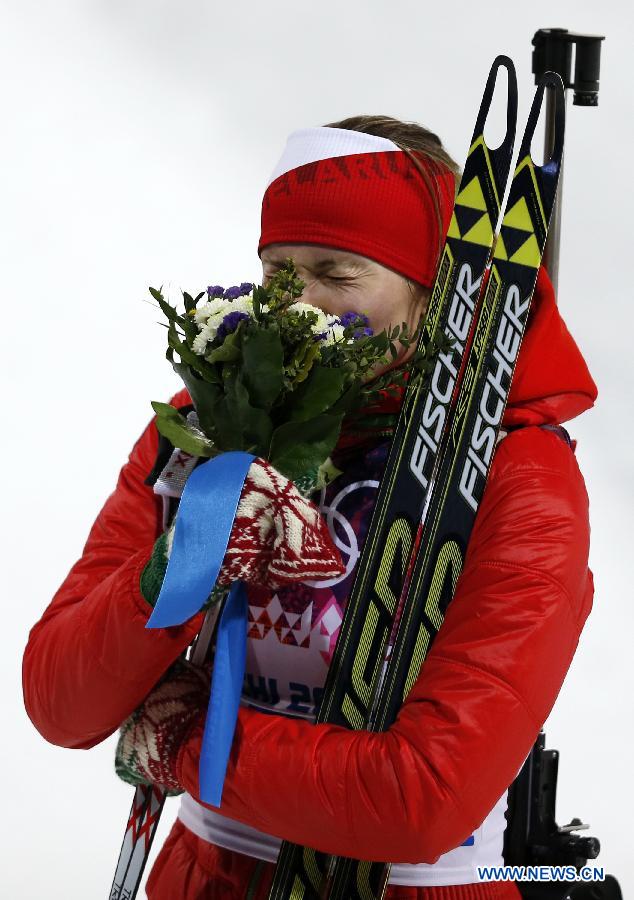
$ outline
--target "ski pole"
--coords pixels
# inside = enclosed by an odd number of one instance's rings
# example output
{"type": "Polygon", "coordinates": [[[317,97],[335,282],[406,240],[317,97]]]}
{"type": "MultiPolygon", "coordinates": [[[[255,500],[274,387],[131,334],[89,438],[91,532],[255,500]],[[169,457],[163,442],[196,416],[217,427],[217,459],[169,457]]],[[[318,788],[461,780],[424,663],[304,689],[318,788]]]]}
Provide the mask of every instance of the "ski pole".
{"type": "MultiPolygon", "coordinates": [[[[126,826],[115,874],[109,895],[109,900],[134,900],[137,895],[163,809],[167,794],[165,789],[157,785],[138,784],[135,790],[132,805],[126,826]]],[[[212,644],[217,620],[225,598],[223,597],[207,611],[200,631],[190,651],[189,660],[192,664],[201,666],[207,661],[212,644]]]]}
{"type": "MultiPolygon", "coordinates": [[[[533,38],[532,70],[536,84],[546,71],[557,72],[563,81],[566,101],[569,89],[573,89],[573,105],[594,107],[598,105],[601,43],[605,36],[577,34],[562,28],[538,29],[533,38]],[[574,72],[572,76],[572,63],[573,47],[575,48],[574,72]]],[[[563,174],[563,162],[562,158],[557,196],[555,202],[544,257],[544,261],[557,297],[560,244],[563,174]]],[[[549,160],[554,145],[555,125],[555,91],[549,87],[546,92],[544,145],[544,158],[549,160]]]]}

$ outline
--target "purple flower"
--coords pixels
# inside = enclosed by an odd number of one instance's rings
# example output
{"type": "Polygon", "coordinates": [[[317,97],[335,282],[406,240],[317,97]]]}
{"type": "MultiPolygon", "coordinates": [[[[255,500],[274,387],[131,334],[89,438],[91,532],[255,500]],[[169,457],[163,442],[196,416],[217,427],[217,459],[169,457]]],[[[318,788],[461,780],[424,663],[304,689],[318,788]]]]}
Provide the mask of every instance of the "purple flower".
{"type": "Polygon", "coordinates": [[[234,300],[243,295],[240,287],[235,285],[228,288],[224,291],[223,298],[230,300],[234,300]]]}
{"type": "Polygon", "coordinates": [[[322,341],[326,339],[329,333],[325,332],[321,332],[323,333],[314,334],[312,338],[314,342],[322,341]]]}
{"type": "Polygon", "coordinates": [[[244,296],[249,294],[253,288],[254,285],[252,283],[244,282],[240,284],[241,295],[244,296]]]}
{"type": "Polygon", "coordinates": [[[353,333],[353,337],[355,340],[365,336],[373,336],[374,333],[372,328],[368,327],[361,328],[357,328],[353,333]]]}
{"type": "Polygon", "coordinates": [[[339,318],[339,324],[345,328],[351,326],[363,327],[369,325],[369,321],[367,316],[361,313],[358,313],[354,311],[348,311],[339,318]]]}
{"type": "Polygon", "coordinates": [[[209,299],[218,298],[223,296],[224,292],[224,287],[219,285],[211,285],[207,287],[207,291],[209,299]]]}
{"type": "Polygon", "coordinates": [[[216,332],[216,339],[223,340],[229,334],[235,331],[240,321],[241,321],[250,317],[242,312],[237,311],[226,314],[216,332]]]}

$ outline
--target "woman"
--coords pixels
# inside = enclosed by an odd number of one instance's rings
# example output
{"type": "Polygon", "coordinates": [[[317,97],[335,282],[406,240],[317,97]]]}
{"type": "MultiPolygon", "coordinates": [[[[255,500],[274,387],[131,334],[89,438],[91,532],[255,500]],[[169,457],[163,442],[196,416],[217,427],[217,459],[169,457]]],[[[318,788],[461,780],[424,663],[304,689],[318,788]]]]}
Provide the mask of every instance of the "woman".
{"type": "MultiPolygon", "coordinates": [[[[24,660],[24,695],[29,716],[45,738],[63,747],[88,748],[107,738],[134,710],[137,727],[126,730],[124,778],[157,782],[183,794],[179,815],[148,879],[149,898],[267,897],[280,839],[355,858],[393,862],[387,898],[460,900],[519,897],[515,884],[478,882],[477,866],[501,864],[507,789],[521,767],[560,690],[592,603],[587,496],[566,431],[555,426],[592,406],[597,392],[582,358],[559,315],[546,273],[541,271],[498,446],[457,589],[440,632],[392,728],[378,735],[313,722],[390,439],[387,427],[367,437],[344,432],[335,459],[344,473],[313,503],[302,509],[302,539],[320,547],[325,564],[319,579],[308,582],[300,551],[284,584],[272,577],[276,554],[289,560],[291,540],[265,541],[242,573],[249,584],[250,629],[243,695],[220,811],[198,802],[198,763],[208,692],[206,680],[169,668],[201,628],[202,613],[182,626],[154,631],[144,630],[167,561],[157,494],[179,496],[169,486],[184,458],[161,453],[154,423],[144,430],[92,530],[82,556],[31,633],[24,660]],[[165,721],[155,714],[178,695],[178,713],[165,721]]],[[[306,286],[303,299],[331,313],[365,312],[374,331],[405,321],[414,323],[425,308],[453,202],[456,168],[436,136],[422,128],[383,117],[360,117],[292,134],[264,196],[259,250],[266,279],[291,255],[306,286]]],[[[250,471],[245,491],[265,492],[273,517],[283,515],[292,486],[266,465],[250,471]]],[[[256,521],[243,496],[237,515],[244,531],[256,521]]],[[[229,569],[240,555],[235,524],[225,564],[229,569]]],[[[191,402],[184,390],[171,401],[182,408],[191,402]]],[[[394,412],[387,399],[378,412],[394,412]]]]}

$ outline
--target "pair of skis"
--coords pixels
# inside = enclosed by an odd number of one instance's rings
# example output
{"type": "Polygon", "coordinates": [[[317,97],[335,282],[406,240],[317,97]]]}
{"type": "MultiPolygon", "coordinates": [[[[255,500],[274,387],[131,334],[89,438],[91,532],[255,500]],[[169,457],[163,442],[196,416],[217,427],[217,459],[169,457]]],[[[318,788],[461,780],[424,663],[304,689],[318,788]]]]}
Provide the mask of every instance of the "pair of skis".
{"type": "MultiPolygon", "coordinates": [[[[549,72],[540,80],[530,112],[499,233],[491,252],[513,153],[517,105],[517,87],[513,62],[506,57],[497,57],[490,71],[432,294],[421,346],[440,328],[455,340],[450,352],[438,353],[428,384],[410,384],[405,395],[369,529],[329,670],[317,722],[384,732],[393,723],[442,624],[464,562],[467,545],[487,479],[527,319],[555,197],[563,150],[565,99],[561,78],[549,72]],[[486,145],[483,133],[499,69],[505,67],[508,77],[507,132],[502,144],[493,150],[486,145]],[[541,167],[531,158],[531,146],[546,87],[556,93],[555,140],[551,158],[541,167]],[[485,290],[479,291],[488,262],[490,266],[485,290]]],[[[384,897],[391,865],[331,856],[284,842],[280,851],[269,900],[296,900],[315,897],[333,900],[373,900],[384,897]]]]}
{"type": "MultiPolygon", "coordinates": [[[[494,451],[547,234],[562,159],[565,109],[563,86],[558,76],[548,72],[539,82],[526,127],[499,234],[491,253],[513,154],[517,108],[517,86],[513,61],[500,55],[490,71],[431,296],[421,347],[440,329],[454,339],[452,350],[438,355],[426,387],[412,381],[407,390],[328,675],[317,721],[382,732],[392,724],[417,675],[442,622],[456,585],[494,451]],[[535,165],[530,150],[546,87],[557,95],[555,139],[551,158],[542,166],[535,165]],[[495,149],[488,148],[483,134],[500,68],[508,71],[507,130],[503,143],[495,149]],[[480,290],[487,263],[491,264],[485,291],[480,290]]],[[[304,900],[327,897],[333,900],[372,900],[383,897],[389,878],[390,864],[331,857],[318,851],[282,843],[269,900],[304,900]]],[[[134,900],[165,798],[159,789],[138,786],[109,900],[134,900]]]]}

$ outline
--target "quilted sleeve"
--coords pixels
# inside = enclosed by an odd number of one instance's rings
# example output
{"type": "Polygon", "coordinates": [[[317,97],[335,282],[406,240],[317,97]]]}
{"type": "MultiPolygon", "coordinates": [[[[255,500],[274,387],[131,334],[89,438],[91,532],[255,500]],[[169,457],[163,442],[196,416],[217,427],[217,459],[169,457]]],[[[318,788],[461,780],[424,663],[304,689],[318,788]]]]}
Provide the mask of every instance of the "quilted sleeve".
{"type": "Polygon", "coordinates": [[[154,462],[158,444],[158,434],[153,419],[137,441],[119,475],[117,485],[94,522],[80,559],[76,562],[39,621],[31,628],[23,659],[23,691],[26,710],[36,729],[51,743],[70,748],[89,748],[99,743],[116,730],[123,720],[133,711],[200,629],[204,614],[199,614],[183,626],[146,631],[145,625],[152,610],[139,591],[139,578],[160,532],[161,515],[153,490],[143,483],[154,462]]]}
{"type": "MultiPolygon", "coordinates": [[[[478,827],[516,775],[554,703],[575,652],[580,632],[591,608],[593,588],[588,565],[588,506],[584,483],[571,450],[555,434],[528,427],[510,435],[499,445],[455,595],[437,638],[393,726],[383,733],[353,732],[340,727],[269,715],[242,707],[219,812],[268,833],[326,852],[358,858],[410,863],[435,862],[440,855],[458,846],[478,827]]],[[[197,797],[199,756],[203,721],[201,716],[181,749],[177,763],[179,781],[187,791],[197,797]]]]}

